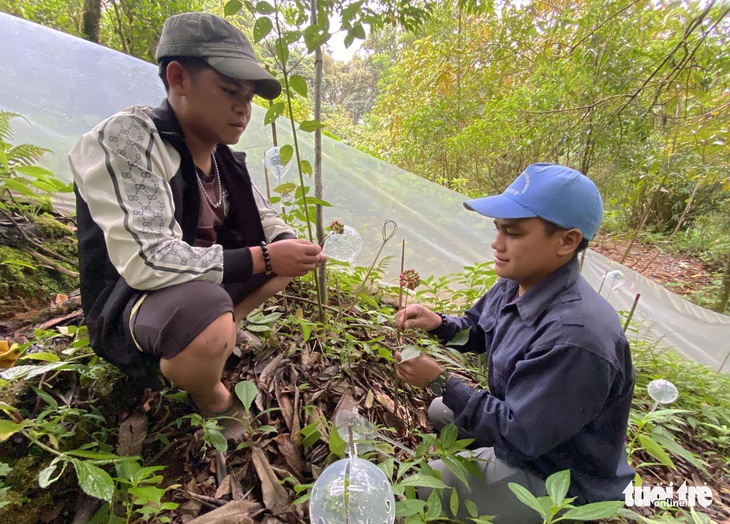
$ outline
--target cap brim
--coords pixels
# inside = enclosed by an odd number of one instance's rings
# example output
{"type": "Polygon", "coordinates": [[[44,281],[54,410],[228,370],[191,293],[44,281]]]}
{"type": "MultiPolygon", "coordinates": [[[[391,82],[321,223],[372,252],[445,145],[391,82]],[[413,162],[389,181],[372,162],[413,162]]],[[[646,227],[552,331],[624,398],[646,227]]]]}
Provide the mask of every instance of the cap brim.
{"type": "Polygon", "coordinates": [[[226,57],[205,57],[206,62],[212,67],[221,73],[232,78],[253,81],[256,83],[256,94],[266,99],[272,100],[278,97],[282,90],[280,82],[274,77],[266,71],[254,60],[242,58],[226,57]]]}
{"type": "Polygon", "coordinates": [[[499,195],[486,197],[465,201],[463,204],[465,208],[491,218],[504,219],[511,219],[530,218],[537,217],[538,215],[503,194],[499,195]]]}

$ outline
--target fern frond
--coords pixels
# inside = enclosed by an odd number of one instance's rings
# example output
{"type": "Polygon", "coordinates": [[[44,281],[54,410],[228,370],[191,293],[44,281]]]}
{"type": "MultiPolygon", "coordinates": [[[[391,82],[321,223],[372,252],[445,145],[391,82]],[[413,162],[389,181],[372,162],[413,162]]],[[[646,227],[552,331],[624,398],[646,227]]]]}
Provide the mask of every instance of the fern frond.
{"type": "Polygon", "coordinates": [[[11,148],[6,152],[9,165],[34,165],[46,153],[50,152],[52,150],[31,144],[21,144],[11,148]]]}
{"type": "Polygon", "coordinates": [[[14,118],[22,118],[26,120],[23,116],[17,113],[6,111],[0,111],[0,139],[8,141],[12,139],[13,135],[10,124],[10,120],[14,118]]]}

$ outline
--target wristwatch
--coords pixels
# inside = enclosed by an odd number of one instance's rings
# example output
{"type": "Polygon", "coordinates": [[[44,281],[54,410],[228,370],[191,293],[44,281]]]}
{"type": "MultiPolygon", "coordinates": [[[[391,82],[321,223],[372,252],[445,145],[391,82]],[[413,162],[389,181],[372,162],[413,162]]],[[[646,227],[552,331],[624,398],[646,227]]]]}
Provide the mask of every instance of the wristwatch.
{"type": "Polygon", "coordinates": [[[444,393],[446,388],[447,382],[450,376],[449,372],[442,371],[434,380],[427,385],[428,390],[433,394],[437,396],[442,396],[444,393]]]}

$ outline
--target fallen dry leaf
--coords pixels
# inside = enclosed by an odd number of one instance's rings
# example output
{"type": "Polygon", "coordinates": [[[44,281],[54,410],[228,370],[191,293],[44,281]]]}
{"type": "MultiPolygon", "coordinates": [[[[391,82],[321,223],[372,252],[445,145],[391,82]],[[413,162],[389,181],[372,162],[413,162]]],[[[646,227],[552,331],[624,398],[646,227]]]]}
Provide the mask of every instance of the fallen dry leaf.
{"type": "Polygon", "coordinates": [[[243,500],[241,501],[232,501],[217,509],[192,520],[187,524],[254,524],[255,522],[252,516],[257,514],[261,508],[259,504],[252,502],[243,500]]]}
{"type": "Polygon", "coordinates": [[[300,475],[304,473],[304,464],[301,457],[301,450],[299,446],[293,442],[287,434],[278,434],[273,440],[277,445],[280,452],[281,452],[290,468],[291,468],[300,475]]]}
{"type": "Polygon", "coordinates": [[[148,419],[146,415],[141,413],[134,413],[120,424],[118,443],[117,446],[117,453],[122,456],[134,456],[141,455],[144,440],[147,436],[148,424],[148,419]]]}
{"type": "Polygon", "coordinates": [[[394,410],[394,402],[392,398],[384,393],[380,392],[375,395],[376,400],[388,411],[392,413],[394,410]]]}
{"type": "Polygon", "coordinates": [[[278,479],[264,453],[259,447],[252,446],[252,460],[257,474],[261,482],[262,496],[264,505],[275,513],[287,511],[289,499],[286,489],[280,484],[278,479]]]}
{"type": "Polygon", "coordinates": [[[19,349],[17,344],[10,345],[7,340],[0,340],[0,369],[6,369],[12,367],[15,363],[19,357],[20,353],[19,349]]]}

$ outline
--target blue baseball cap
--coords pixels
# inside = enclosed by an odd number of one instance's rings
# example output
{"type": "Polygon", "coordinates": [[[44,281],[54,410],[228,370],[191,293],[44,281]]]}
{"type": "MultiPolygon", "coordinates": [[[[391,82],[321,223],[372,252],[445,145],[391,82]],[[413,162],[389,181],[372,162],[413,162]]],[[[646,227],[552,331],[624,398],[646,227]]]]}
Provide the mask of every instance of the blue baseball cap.
{"type": "Polygon", "coordinates": [[[603,218],[603,202],[597,187],[588,177],[573,169],[558,164],[533,164],[528,166],[510,186],[500,195],[484,197],[464,202],[466,208],[486,216],[499,219],[540,218],[565,229],[579,229],[587,240],[593,239],[603,218]]]}

